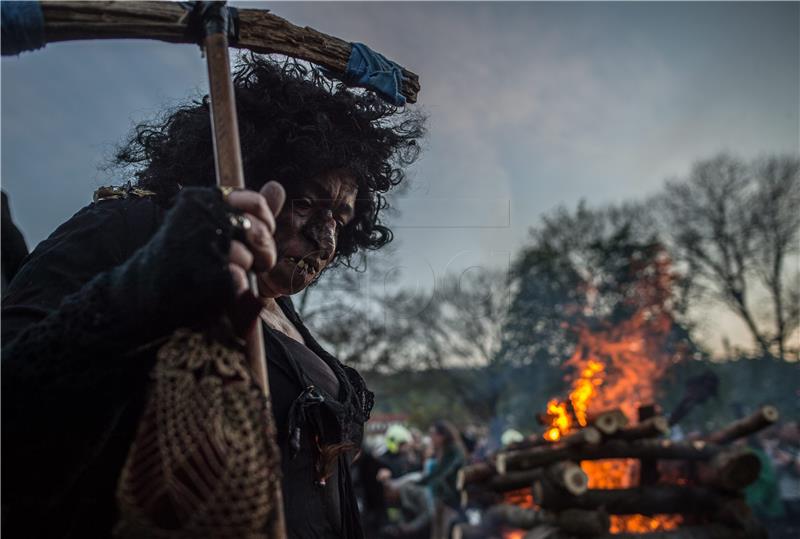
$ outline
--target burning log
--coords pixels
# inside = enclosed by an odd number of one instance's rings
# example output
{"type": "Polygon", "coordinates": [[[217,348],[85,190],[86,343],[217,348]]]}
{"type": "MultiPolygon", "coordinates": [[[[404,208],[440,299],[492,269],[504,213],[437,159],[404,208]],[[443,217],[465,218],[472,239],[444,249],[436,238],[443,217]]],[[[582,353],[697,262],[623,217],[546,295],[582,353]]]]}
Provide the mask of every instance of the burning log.
{"type": "MultiPolygon", "coordinates": [[[[660,476],[657,461],[653,459],[642,459],[640,463],[639,478],[640,485],[650,485],[658,483],[660,476]]],[[[654,403],[639,406],[637,411],[639,424],[641,424],[651,420],[656,417],[659,411],[657,407],[654,403]]]]}
{"type": "Polygon", "coordinates": [[[531,530],[525,535],[523,539],[574,539],[562,531],[557,526],[546,524],[537,527],[531,530]]]}
{"type": "Polygon", "coordinates": [[[600,510],[587,511],[578,509],[568,509],[558,513],[555,520],[558,527],[569,535],[588,536],[595,536],[607,533],[610,527],[610,518],[607,512],[600,510]]]}
{"type": "Polygon", "coordinates": [[[559,462],[546,469],[537,468],[504,474],[496,474],[484,482],[471,484],[469,489],[461,491],[461,503],[463,507],[482,502],[491,504],[495,498],[492,493],[502,494],[522,489],[529,489],[536,481],[542,481],[572,495],[581,495],[588,487],[588,476],[578,465],[571,462],[559,462]]]}
{"type": "Polygon", "coordinates": [[[751,415],[736,421],[716,432],[708,436],[706,440],[713,443],[720,444],[728,443],[736,439],[747,436],[775,423],[778,419],[780,415],[776,407],[769,405],[765,405],[751,415]]]}
{"type": "MultiPolygon", "coordinates": [[[[458,471],[456,485],[458,490],[464,490],[468,484],[483,483],[495,476],[498,471],[494,462],[482,462],[463,467],[458,471]]],[[[565,447],[575,447],[585,445],[596,445],[600,443],[602,439],[599,431],[592,427],[586,427],[563,437],[559,444],[565,447]]],[[[542,444],[537,444],[520,451],[537,448],[553,447],[553,443],[542,440],[542,444]]],[[[510,451],[506,453],[513,453],[516,451],[510,451]]]]}
{"type": "Polygon", "coordinates": [[[537,468],[504,474],[497,474],[493,476],[486,482],[476,485],[479,488],[496,492],[507,492],[530,487],[536,480],[546,480],[552,482],[560,488],[574,495],[579,495],[588,488],[588,478],[583,470],[578,465],[571,462],[559,462],[544,470],[537,468]]]}
{"type": "Polygon", "coordinates": [[[610,514],[622,515],[641,514],[645,515],[666,514],[690,514],[713,513],[723,505],[726,497],[710,488],[697,486],[659,485],[621,489],[590,489],[578,497],[554,488],[545,482],[537,481],[533,488],[534,501],[544,509],[558,511],[573,508],[588,510],[595,510],[602,508],[610,514]]]}
{"type": "Polygon", "coordinates": [[[670,432],[669,421],[664,416],[655,416],[640,422],[635,425],[623,428],[613,434],[614,438],[626,440],[634,440],[646,438],[650,438],[668,436],[670,432]]]}
{"type": "Polygon", "coordinates": [[[470,539],[468,538],[484,539],[488,536],[494,536],[499,529],[506,528],[529,530],[543,526],[548,528],[553,527],[567,534],[585,536],[596,536],[608,532],[610,525],[610,519],[607,513],[601,510],[595,510],[589,511],[577,509],[569,509],[556,513],[521,507],[511,504],[500,504],[492,507],[484,513],[482,525],[478,526],[462,526],[458,532],[454,528],[453,538],[470,539]]]}
{"type": "Polygon", "coordinates": [[[546,469],[542,474],[541,481],[547,482],[555,486],[559,489],[572,495],[580,495],[587,491],[588,487],[588,477],[584,471],[575,463],[564,461],[555,464],[546,469]]]}
{"type": "Polygon", "coordinates": [[[566,446],[596,445],[601,442],[602,438],[600,431],[593,427],[589,426],[563,436],[560,441],[566,446]]]}
{"type": "Polygon", "coordinates": [[[561,443],[554,443],[549,446],[534,448],[528,450],[497,454],[496,465],[498,473],[503,474],[511,471],[546,466],[553,463],[566,460],[570,461],[635,458],[702,460],[709,460],[719,452],[719,447],[702,441],[684,442],[675,442],[667,440],[637,440],[633,441],[609,440],[598,446],[569,447],[561,443]]]}
{"type": "Polygon", "coordinates": [[[588,423],[596,428],[605,435],[611,435],[628,424],[628,417],[619,409],[611,409],[588,416],[588,423]]]}
{"type": "Polygon", "coordinates": [[[718,524],[711,524],[702,526],[686,526],[674,530],[654,532],[644,534],[634,533],[607,534],[597,537],[597,539],[762,539],[766,539],[766,535],[734,529],[718,524]]]}
{"type": "Polygon", "coordinates": [[[536,509],[526,508],[511,504],[500,504],[492,507],[487,510],[484,515],[484,519],[490,528],[498,528],[502,526],[527,530],[544,523],[550,523],[553,519],[548,517],[545,513],[536,509]]]}
{"type": "Polygon", "coordinates": [[[746,448],[737,448],[735,449],[721,452],[708,463],[700,463],[697,468],[697,474],[700,483],[728,490],[740,490],[753,483],[758,478],[761,468],[761,461],[754,452],[746,448]]]}
{"type": "Polygon", "coordinates": [[[601,510],[594,510],[590,511],[577,509],[569,509],[556,513],[527,508],[523,508],[508,504],[502,504],[491,508],[486,512],[485,517],[491,527],[507,526],[513,528],[527,530],[545,524],[554,525],[567,534],[582,535],[599,535],[607,532],[610,527],[610,519],[608,514],[601,510]]]}
{"type": "MultiPolygon", "coordinates": [[[[559,442],[567,445],[576,446],[588,444],[589,445],[596,445],[600,443],[602,439],[602,434],[595,428],[590,426],[575,431],[565,435],[558,440],[559,442]]],[[[505,451],[516,451],[551,445],[554,440],[547,440],[543,438],[526,440],[512,444],[505,451]]]]}

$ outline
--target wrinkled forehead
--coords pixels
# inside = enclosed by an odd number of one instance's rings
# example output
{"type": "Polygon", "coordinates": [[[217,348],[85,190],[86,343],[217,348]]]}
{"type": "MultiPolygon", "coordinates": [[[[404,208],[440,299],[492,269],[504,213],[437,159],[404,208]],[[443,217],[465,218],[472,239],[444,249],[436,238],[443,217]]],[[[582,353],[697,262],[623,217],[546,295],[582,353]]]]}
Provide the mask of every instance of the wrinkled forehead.
{"type": "Polygon", "coordinates": [[[311,195],[318,199],[326,199],[338,202],[351,202],[356,199],[358,192],[357,180],[353,174],[347,171],[340,170],[319,175],[304,182],[300,188],[304,195],[311,195]]]}

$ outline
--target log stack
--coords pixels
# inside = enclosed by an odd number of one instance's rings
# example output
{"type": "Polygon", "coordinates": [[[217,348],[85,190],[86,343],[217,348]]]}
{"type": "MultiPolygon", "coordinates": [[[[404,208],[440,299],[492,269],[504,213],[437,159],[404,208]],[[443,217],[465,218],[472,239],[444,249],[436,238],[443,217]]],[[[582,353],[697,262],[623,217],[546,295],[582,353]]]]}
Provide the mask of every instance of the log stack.
{"type": "Polygon", "coordinates": [[[524,441],[483,461],[460,469],[457,485],[461,492],[463,506],[484,509],[481,525],[458,525],[454,531],[455,539],[507,537],[508,530],[526,530],[513,536],[528,539],[608,538],[679,539],[760,539],[766,536],[744,501],[743,489],[759,477],[761,461],[751,450],[734,442],[776,422],[779,413],[773,406],[764,406],[752,414],[702,439],[687,441],[669,441],[670,423],[651,406],[641,408],[637,424],[631,425],[622,411],[612,410],[591,416],[586,427],[569,433],[556,442],[524,441]],[[631,459],[639,461],[639,476],[629,488],[605,489],[589,488],[590,479],[580,465],[584,461],[631,459]],[[632,534],[611,532],[613,519],[627,515],[680,515],[671,529],[632,534]]]}

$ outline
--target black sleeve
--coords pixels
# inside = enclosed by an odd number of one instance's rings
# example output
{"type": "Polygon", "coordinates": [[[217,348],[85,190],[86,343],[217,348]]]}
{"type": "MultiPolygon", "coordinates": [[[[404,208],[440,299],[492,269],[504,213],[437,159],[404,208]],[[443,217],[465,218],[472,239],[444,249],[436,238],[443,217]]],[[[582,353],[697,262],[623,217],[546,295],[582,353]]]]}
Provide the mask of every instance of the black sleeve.
{"type": "MultiPolygon", "coordinates": [[[[89,206],[61,227],[37,248],[12,282],[3,306],[2,407],[3,467],[30,465],[27,484],[15,484],[18,490],[31,492],[48,480],[68,482],[68,474],[76,474],[108,433],[124,404],[127,394],[144,381],[150,366],[136,351],[179,327],[201,323],[208,317],[220,315],[234,288],[226,266],[232,231],[226,206],[217,191],[209,189],[185,189],[161,225],[159,211],[147,201],[108,201],[89,206]]],[[[4,472],[3,491],[8,486],[4,472]]]]}

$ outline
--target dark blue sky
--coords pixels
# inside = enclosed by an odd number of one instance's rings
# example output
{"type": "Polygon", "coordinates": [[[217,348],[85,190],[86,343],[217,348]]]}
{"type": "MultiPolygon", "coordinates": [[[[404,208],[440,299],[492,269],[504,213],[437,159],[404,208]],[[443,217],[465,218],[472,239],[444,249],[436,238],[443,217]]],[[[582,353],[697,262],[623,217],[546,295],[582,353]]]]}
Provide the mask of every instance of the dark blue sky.
{"type": "MultiPolygon", "coordinates": [[[[352,41],[362,41],[420,74],[422,86],[420,103],[430,116],[430,135],[424,157],[413,169],[413,186],[406,198],[397,200],[397,255],[407,282],[428,288],[447,269],[505,262],[543,212],[561,204],[573,206],[582,198],[595,205],[639,198],[657,191],[665,178],[685,174],[693,161],[726,150],[748,158],[772,152],[798,152],[800,139],[800,3],[291,3],[269,2],[268,7],[278,15],[352,41]]],[[[177,101],[206,91],[204,64],[196,47],[152,42],[113,41],[52,44],[42,50],[2,60],[2,186],[11,196],[12,210],[30,244],[34,244],[90,200],[92,190],[117,178],[97,167],[133,125],[177,101]]]]}

